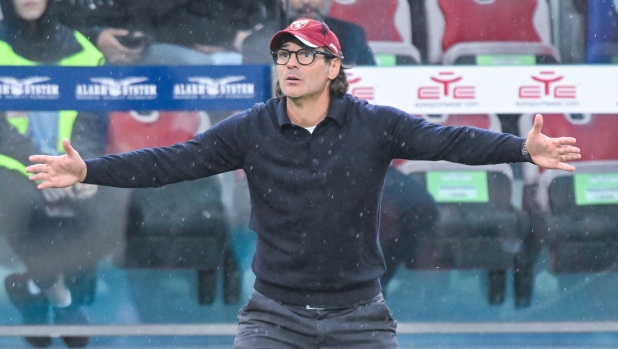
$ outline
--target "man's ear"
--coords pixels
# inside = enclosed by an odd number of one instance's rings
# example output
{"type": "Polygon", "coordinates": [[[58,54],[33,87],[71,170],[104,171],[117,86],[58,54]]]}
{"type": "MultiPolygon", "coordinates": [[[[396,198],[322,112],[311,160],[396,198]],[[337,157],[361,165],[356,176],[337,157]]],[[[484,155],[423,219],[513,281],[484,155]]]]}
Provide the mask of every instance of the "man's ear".
{"type": "Polygon", "coordinates": [[[334,80],[339,74],[339,72],[341,68],[341,59],[337,58],[333,58],[335,59],[330,60],[330,63],[328,67],[328,79],[330,80],[334,80]]]}

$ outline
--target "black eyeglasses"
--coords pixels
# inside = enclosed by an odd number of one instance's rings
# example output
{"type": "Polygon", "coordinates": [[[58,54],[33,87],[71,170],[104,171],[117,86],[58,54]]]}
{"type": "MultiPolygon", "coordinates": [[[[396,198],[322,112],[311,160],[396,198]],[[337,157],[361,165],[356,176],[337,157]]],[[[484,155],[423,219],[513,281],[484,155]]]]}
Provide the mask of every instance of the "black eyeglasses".
{"type": "Polygon", "coordinates": [[[284,65],[288,63],[291,58],[292,54],[296,54],[296,57],[299,64],[304,65],[309,65],[313,63],[317,54],[323,55],[327,58],[339,58],[339,57],[329,52],[318,51],[311,49],[301,49],[296,51],[292,51],[285,49],[280,49],[276,50],[270,52],[276,65],[284,65]]]}

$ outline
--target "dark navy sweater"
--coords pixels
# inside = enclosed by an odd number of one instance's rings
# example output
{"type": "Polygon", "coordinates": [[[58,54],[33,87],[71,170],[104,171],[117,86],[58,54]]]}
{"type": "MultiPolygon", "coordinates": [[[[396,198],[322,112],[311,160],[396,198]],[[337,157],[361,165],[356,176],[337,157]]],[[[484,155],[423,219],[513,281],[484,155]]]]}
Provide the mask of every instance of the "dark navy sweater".
{"type": "Polygon", "coordinates": [[[88,160],[86,183],[120,187],[156,187],[243,168],[248,178],[252,208],[250,227],[259,235],[252,267],[257,277],[254,289],[277,301],[288,304],[323,306],[347,305],[372,298],[381,291],[378,279],[386,269],[378,240],[379,206],[383,184],[389,164],[393,159],[444,160],[472,165],[526,161],[521,152],[523,138],[466,127],[445,127],[430,123],[394,108],[372,105],[348,95],[331,100],[327,116],[312,133],[291,123],[286,112],[286,99],[273,99],[226,119],[192,140],[167,147],[140,150],[88,160]]]}

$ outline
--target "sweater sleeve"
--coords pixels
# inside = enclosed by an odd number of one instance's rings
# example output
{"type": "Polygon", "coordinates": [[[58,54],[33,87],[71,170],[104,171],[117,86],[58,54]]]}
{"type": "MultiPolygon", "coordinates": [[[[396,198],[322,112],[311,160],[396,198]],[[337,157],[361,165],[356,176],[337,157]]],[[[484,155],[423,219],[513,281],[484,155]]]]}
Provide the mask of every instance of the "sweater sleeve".
{"type": "Polygon", "coordinates": [[[247,134],[243,129],[243,119],[247,114],[242,112],[223,121],[191,140],[183,143],[179,143],[166,147],[149,148],[113,155],[104,156],[86,161],[87,169],[87,176],[83,183],[95,184],[116,187],[133,188],[160,187],[169,184],[196,179],[234,170],[241,168],[243,163],[245,154],[247,134]]]}
{"type": "Polygon", "coordinates": [[[428,122],[421,118],[413,116],[393,108],[385,108],[381,116],[385,123],[386,132],[390,135],[387,146],[392,157],[413,160],[442,160],[469,165],[483,165],[503,163],[524,162],[528,161],[523,155],[521,150],[524,139],[508,134],[495,132],[472,127],[462,127],[444,126],[428,122]]]}

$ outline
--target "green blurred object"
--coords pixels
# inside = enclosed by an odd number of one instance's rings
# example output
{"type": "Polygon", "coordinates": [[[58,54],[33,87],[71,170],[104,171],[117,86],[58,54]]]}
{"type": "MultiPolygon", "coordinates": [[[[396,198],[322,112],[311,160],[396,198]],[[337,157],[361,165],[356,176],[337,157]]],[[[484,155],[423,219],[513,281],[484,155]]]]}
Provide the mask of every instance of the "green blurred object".
{"type": "Polygon", "coordinates": [[[536,64],[536,57],[533,55],[477,55],[476,58],[476,64],[479,66],[527,66],[536,64]]]}
{"type": "Polygon", "coordinates": [[[488,190],[487,173],[483,171],[427,171],[427,190],[434,198],[436,202],[450,202],[454,203],[471,202],[489,202],[488,190]]]}
{"type": "Polygon", "coordinates": [[[602,174],[580,174],[574,176],[575,196],[575,201],[577,205],[613,205],[618,204],[618,173],[604,173],[602,174]]]}
{"type": "Polygon", "coordinates": [[[393,54],[376,54],[375,57],[375,61],[376,59],[377,66],[396,66],[396,56],[393,54]]]}

